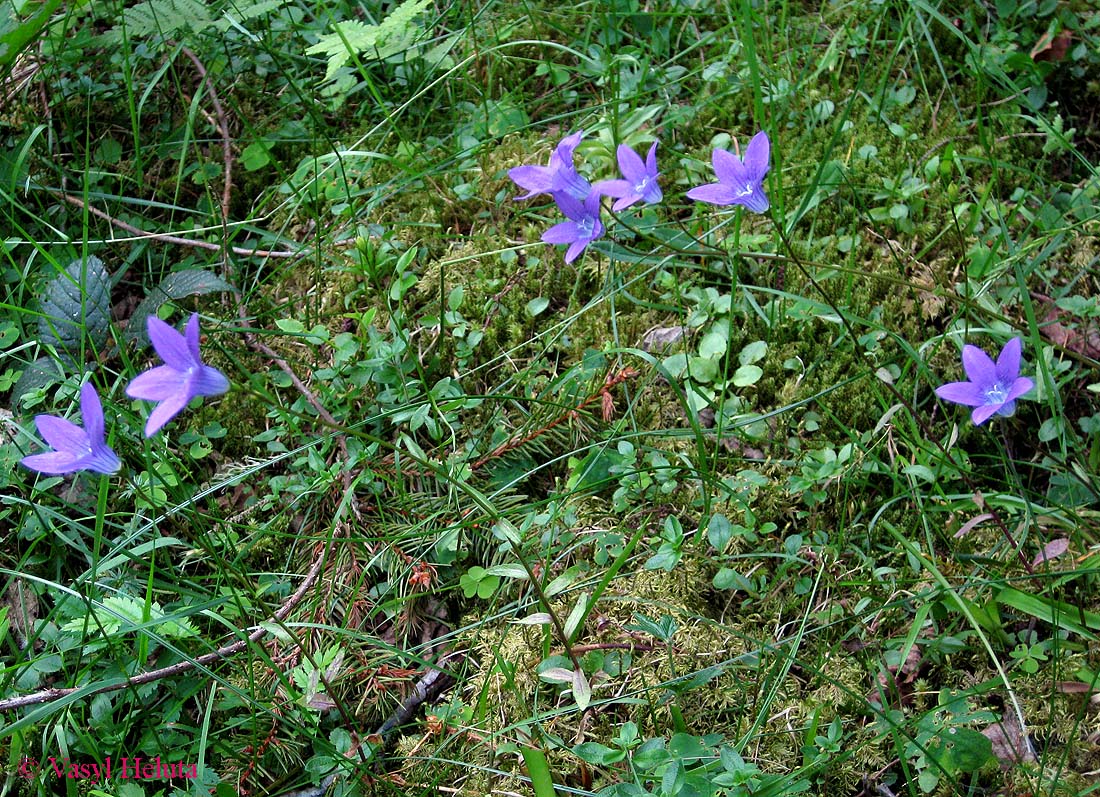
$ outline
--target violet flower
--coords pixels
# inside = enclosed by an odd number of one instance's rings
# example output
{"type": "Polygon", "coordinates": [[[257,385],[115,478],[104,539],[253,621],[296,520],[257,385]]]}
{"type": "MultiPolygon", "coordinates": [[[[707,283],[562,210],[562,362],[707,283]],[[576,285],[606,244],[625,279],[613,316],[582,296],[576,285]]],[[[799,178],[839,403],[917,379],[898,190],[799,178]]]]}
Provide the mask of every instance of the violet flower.
{"type": "Polygon", "coordinates": [[[715,149],[712,154],[713,167],[719,182],[696,187],[687,192],[688,198],[721,206],[739,204],[756,213],[765,213],[769,207],[769,201],[763,190],[763,180],[770,167],[770,142],[766,133],[762,131],[754,136],[745,151],[743,159],[723,149],[715,149]]]}
{"type": "Polygon", "coordinates": [[[525,165],[509,169],[509,176],[516,184],[529,192],[515,199],[519,201],[543,193],[557,194],[566,193],[583,202],[589,195],[591,187],[587,180],[578,174],[573,164],[573,153],[583,136],[583,131],[578,131],[559,142],[547,166],[525,165]]]}
{"type": "Polygon", "coordinates": [[[605,229],[599,218],[600,208],[600,194],[593,189],[582,202],[567,193],[554,194],[554,198],[559,208],[568,220],[557,224],[545,231],[540,239],[545,242],[555,244],[569,244],[565,257],[565,263],[572,263],[591,242],[603,236],[605,229]]]}
{"type": "Polygon", "coordinates": [[[103,474],[115,473],[122,466],[118,457],[105,441],[105,427],[102,406],[94,387],[89,383],[85,383],[80,390],[80,403],[84,428],[58,416],[42,415],[35,416],[35,423],[40,435],[53,450],[24,457],[20,463],[29,469],[48,475],[61,475],[83,470],[88,470],[103,474]]]}
{"type": "Polygon", "coordinates": [[[602,195],[617,198],[612,209],[617,212],[627,208],[639,201],[643,201],[647,204],[656,204],[662,200],[663,195],[657,179],[659,175],[656,160],[656,150],[659,142],[654,141],[644,163],[639,155],[629,146],[622,144],[617,148],[617,159],[623,179],[602,181],[595,185],[594,189],[602,195]]]}
{"type": "Polygon", "coordinates": [[[972,420],[975,425],[980,425],[994,415],[1011,416],[1015,410],[1015,400],[1034,388],[1034,382],[1029,378],[1019,376],[1022,344],[1020,337],[1016,337],[1007,342],[998,356],[996,363],[978,347],[968,344],[962,349],[962,362],[968,381],[954,382],[943,385],[934,391],[943,400],[975,408],[972,414],[972,420]]]}
{"type": "Polygon", "coordinates": [[[151,369],[135,377],[126,388],[126,394],[132,398],[159,402],[150,414],[143,432],[147,438],[152,436],[184,408],[194,397],[219,395],[228,389],[229,381],[220,370],[202,363],[199,348],[199,315],[195,313],[190,316],[184,335],[152,314],[147,319],[147,330],[154,348],[165,364],[151,369]]]}

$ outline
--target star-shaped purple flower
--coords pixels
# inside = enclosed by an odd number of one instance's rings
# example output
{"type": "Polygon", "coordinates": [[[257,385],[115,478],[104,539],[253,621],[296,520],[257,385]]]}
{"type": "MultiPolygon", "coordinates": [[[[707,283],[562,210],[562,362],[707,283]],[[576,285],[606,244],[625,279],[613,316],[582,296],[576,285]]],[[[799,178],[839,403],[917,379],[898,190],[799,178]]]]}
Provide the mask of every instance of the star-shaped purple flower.
{"type": "Polygon", "coordinates": [[[58,416],[42,415],[35,416],[35,423],[41,436],[53,450],[25,457],[20,462],[27,468],[48,475],[61,475],[83,470],[88,470],[103,474],[112,474],[120,468],[121,462],[113,450],[105,443],[105,425],[101,402],[93,386],[86,382],[80,390],[80,402],[84,428],[58,416]]]}
{"type": "Polygon", "coordinates": [[[545,231],[541,238],[544,242],[556,244],[569,244],[565,257],[565,263],[572,263],[591,242],[603,236],[604,227],[599,218],[600,208],[600,194],[593,189],[582,202],[567,193],[554,194],[554,198],[559,208],[568,220],[557,224],[545,231]]]}
{"type": "Polygon", "coordinates": [[[601,195],[618,198],[611,209],[617,212],[627,208],[639,201],[643,201],[647,204],[656,204],[664,198],[658,182],[659,174],[656,161],[656,150],[659,143],[655,141],[650,148],[645,163],[633,149],[624,144],[618,145],[617,158],[621,173],[624,179],[602,181],[593,186],[601,195]]]}
{"type": "Polygon", "coordinates": [[[132,398],[159,402],[150,414],[143,433],[150,438],[185,407],[194,397],[219,395],[229,389],[229,381],[222,372],[201,362],[199,347],[199,315],[191,314],[184,335],[152,314],[147,319],[147,330],[154,348],[165,364],[151,369],[135,377],[126,388],[127,395],[132,398]]]}
{"type": "Polygon", "coordinates": [[[1034,382],[1029,378],[1020,376],[1022,341],[1017,337],[1007,342],[998,356],[996,363],[978,347],[968,344],[963,347],[962,362],[968,381],[948,383],[936,389],[937,396],[944,400],[975,408],[972,414],[972,420],[975,425],[980,425],[994,415],[1011,416],[1015,410],[1015,400],[1034,388],[1034,382]]]}
{"type": "Polygon", "coordinates": [[[509,172],[509,177],[518,185],[529,192],[515,199],[519,201],[543,193],[557,194],[566,193],[583,202],[592,190],[587,180],[578,174],[573,163],[573,153],[583,136],[583,131],[578,131],[559,142],[547,166],[525,165],[513,168],[509,172]]]}
{"type": "Polygon", "coordinates": [[[739,204],[756,213],[765,213],[769,207],[769,201],[763,190],[763,181],[770,167],[770,142],[766,133],[762,131],[754,136],[746,149],[743,160],[732,153],[722,149],[714,149],[712,156],[713,168],[720,182],[696,187],[687,192],[688,197],[695,200],[723,206],[739,204]]]}

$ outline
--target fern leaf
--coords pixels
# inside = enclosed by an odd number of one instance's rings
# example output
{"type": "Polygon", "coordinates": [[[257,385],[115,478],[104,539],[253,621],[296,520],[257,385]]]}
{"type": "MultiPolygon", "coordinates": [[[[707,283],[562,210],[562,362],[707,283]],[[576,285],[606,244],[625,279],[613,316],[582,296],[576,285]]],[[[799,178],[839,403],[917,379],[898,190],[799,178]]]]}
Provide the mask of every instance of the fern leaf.
{"type": "Polygon", "coordinates": [[[307,54],[322,54],[329,57],[325,81],[331,81],[341,67],[346,65],[354,53],[372,60],[380,60],[401,51],[409,40],[417,31],[415,24],[416,18],[428,8],[432,0],[406,0],[377,25],[368,25],[356,20],[348,20],[336,23],[334,32],[322,36],[318,42],[307,49],[307,54]]]}
{"type": "Polygon", "coordinates": [[[146,0],[126,9],[123,13],[124,24],[127,34],[132,37],[163,35],[173,36],[186,29],[192,32],[200,32],[214,23],[204,3],[199,0],[146,0]]]}

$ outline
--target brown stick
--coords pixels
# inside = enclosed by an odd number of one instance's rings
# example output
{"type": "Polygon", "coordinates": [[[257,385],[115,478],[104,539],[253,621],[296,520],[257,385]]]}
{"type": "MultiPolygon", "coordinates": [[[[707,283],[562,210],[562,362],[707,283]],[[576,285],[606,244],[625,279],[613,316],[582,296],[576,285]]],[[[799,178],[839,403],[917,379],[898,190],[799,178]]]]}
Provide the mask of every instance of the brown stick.
{"type": "Polygon", "coordinates": [[[314,561],[302,584],[268,620],[244,639],[225,645],[212,652],[191,660],[135,675],[123,683],[106,685],[88,690],[82,687],[48,689],[0,701],[0,712],[9,711],[35,704],[48,703],[78,692],[83,692],[88,696],[117,691],[155,681],[213,663],[237,654],[247,648],[249,644],[258,641],[267,634],[266,624],[280,622],[286,618],[316,582],[322,572],[327,555],[333,545],[331,540],[314,561]]]}
{"type": "MultiPolygon", "coordinates": [[[[57,192],[67,201],[108,222],[114,226],[131,233],[139,238],[155,240],[219,252],[223,250],[223,245],[199,240],[186,238],[166,233],[156,233],[146,231],[115,218],[104,212],[84,202],[81,198],[62,192],[57,192]]],[[[309,249],[295,252],[253,249],[233,246],[229,249],[236,255],[275,258],[297,258],[309,254],[309,249]]]]}

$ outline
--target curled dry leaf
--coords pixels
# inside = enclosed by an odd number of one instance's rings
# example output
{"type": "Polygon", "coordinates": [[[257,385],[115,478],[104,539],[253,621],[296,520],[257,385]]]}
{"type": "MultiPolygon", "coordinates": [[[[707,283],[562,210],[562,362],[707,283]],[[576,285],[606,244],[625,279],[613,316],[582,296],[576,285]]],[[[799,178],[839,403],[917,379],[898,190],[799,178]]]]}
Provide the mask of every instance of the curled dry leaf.
{"type": "Polygon", "coordinates": [[[1040,309],[1044,314],[1039,326],[1044,337],[1057,346],[1092,359],[1100,359],[1100,325],[1093,319],[1063,325],[1062,321],[1074,317],[1063,310],[1047,297],[1039,297],[1041,302],[1040,309]]]}
{"type": "Polygon", "coordinates": [[[991,741],[993,753],[1001,763],[1002,769],[1008,769],[1021,763],[1029,763],[1037,761],[1036,756],[1026,732],[1022,727],[1014,712],[1007,711],[1002,721],[992,724],[981,732],[991,741]]]}
{"type": "Polygon", "coordinates": [[[994,517],[989,513],[984,513],[974,517],[963,524],[960,528],[953,536],[957,539],[961,539],[981,523],[994,517]]]}
{"type": "Polygon", "coordinates": [[[1070,546],[1069,540],[1065,538],[1057,538],[1047,543],[1039,552],[1031,563],[1033,567],[1040,565],[1045,561],[1052,560],[1065,554],[1068,550],[1070,546]]]}
{"type": "Polygon", "coordinates": [[[689,332],[689,328],[683,325],[671,327],[655,327],[644,333],[642,341],[642,349],[648,352],[656,350],[662,350],[673,345],[678,342],[689,332]]]}

